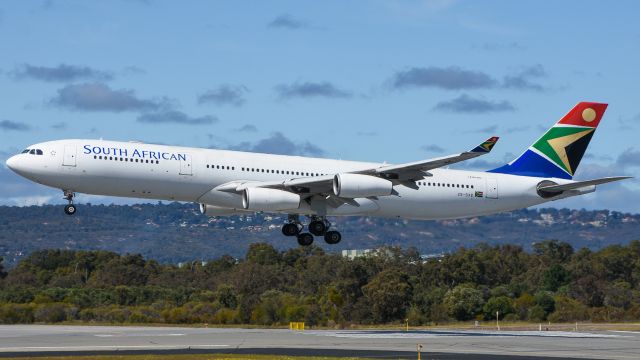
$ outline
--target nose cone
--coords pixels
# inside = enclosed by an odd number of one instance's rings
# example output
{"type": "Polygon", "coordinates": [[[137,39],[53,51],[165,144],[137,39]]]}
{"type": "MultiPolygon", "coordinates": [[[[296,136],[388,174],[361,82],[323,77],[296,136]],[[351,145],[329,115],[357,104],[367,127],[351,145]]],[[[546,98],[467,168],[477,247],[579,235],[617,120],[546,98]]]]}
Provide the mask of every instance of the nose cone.
{"type": "Polygon", "coordinates": [[[24,157],[21,157],[17,155],[14,155],[6,161],[6,166],[14,172],[21,176],[25,177],[27,176],[29,172],[26,166],[24,157]]]}
{"type": "Polygon", "coordinates": [[[10,169],[14,171],[16,171],[16,170],[18,166],[18,161],[17,156],[13,155],[15,156],[10,157],[6,162],[6,166],[10,169]]]}

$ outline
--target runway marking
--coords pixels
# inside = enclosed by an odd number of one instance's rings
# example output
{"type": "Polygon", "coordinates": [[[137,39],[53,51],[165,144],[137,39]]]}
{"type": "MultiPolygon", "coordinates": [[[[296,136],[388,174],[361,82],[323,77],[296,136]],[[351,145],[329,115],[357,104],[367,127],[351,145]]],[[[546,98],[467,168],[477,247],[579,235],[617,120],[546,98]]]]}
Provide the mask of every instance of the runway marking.
{"type": "Polygon", "coordinates": [[[410,338],[414,339],[446,337],[462,337],[466,336],[473,337],[481,337],[485,336],[498,337],[544,337],[555,338],[559,337],[570,338],[613,338],[628,337],[623,335],[587,333],[580,333],[560,331],[513,331],[509,332],[505,331],[423,331],[398,332],[378,331],[307,331],[303,334],[311,335],[344,338],[383,339],[410,338]]]}
{"type": "Polygon", "coordinates": [[[181,333],[158,334],[149,334],[129,333],[123,333],[119,334],[93,334],[93,336],[98,337],[123,337],[127,336],[132,337],[139,337],[143,336],[148,337],[166,337],[181,336],[185,336],[185,334],[181,333]]]}
{"type": "Polygon", "coordinates": [[[82,350],[87,351],[99,349],[110,349],[114,350],[125,349],[180,349],[203,348],[215,348],[230,347],[230,345],[222,344],[194,344],[192,345],[121,345],[123,346],[115,345],[103,345],[71,346],[36,346],[14,347],[0,347],[0,352],[35,350],[82,350]]]}

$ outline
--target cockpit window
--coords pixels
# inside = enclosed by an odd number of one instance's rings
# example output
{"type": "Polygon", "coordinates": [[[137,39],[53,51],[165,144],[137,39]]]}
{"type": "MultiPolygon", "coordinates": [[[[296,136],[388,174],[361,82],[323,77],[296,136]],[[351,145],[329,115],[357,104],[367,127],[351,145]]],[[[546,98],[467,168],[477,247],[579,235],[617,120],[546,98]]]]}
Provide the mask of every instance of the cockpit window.
{"type": "Polygon", "coordinates": [[[22,154],[29,153],[27,154],[36,155],[43,155],[43,151],[40,149],[26,149],[22,151],[22,154]]]}

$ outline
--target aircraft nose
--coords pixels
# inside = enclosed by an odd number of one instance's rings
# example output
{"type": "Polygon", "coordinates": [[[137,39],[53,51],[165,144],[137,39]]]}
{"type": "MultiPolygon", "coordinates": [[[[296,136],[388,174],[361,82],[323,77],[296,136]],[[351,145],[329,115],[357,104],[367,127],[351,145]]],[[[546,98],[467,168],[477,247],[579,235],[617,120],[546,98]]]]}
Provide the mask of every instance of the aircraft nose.
{"type": "Polygon", "coordinates": [[[6,166],[10,169],[14,171],[16,170],[18,161],[17,156],[13,156],[6,160],[6,166]]]}

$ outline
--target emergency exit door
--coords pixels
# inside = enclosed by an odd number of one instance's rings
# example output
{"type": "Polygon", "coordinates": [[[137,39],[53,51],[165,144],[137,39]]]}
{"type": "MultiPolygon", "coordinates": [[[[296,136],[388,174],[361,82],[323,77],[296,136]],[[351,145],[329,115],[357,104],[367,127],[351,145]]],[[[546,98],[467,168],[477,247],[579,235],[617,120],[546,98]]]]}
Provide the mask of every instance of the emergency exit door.
{"type": "Polygon", "coordinates": [[[71,166],[75,167],[76,165],[76,146],[74,145],[65,145],[64,149],[63,160],[63,166],[71,166]]]}
{"type": "Polygon", "coordinates": [[[487,198],[496,199],[498,198],[498,187],[497,180],[493,178],[487,178],[487,187],[486,196],[487,198]]]}

